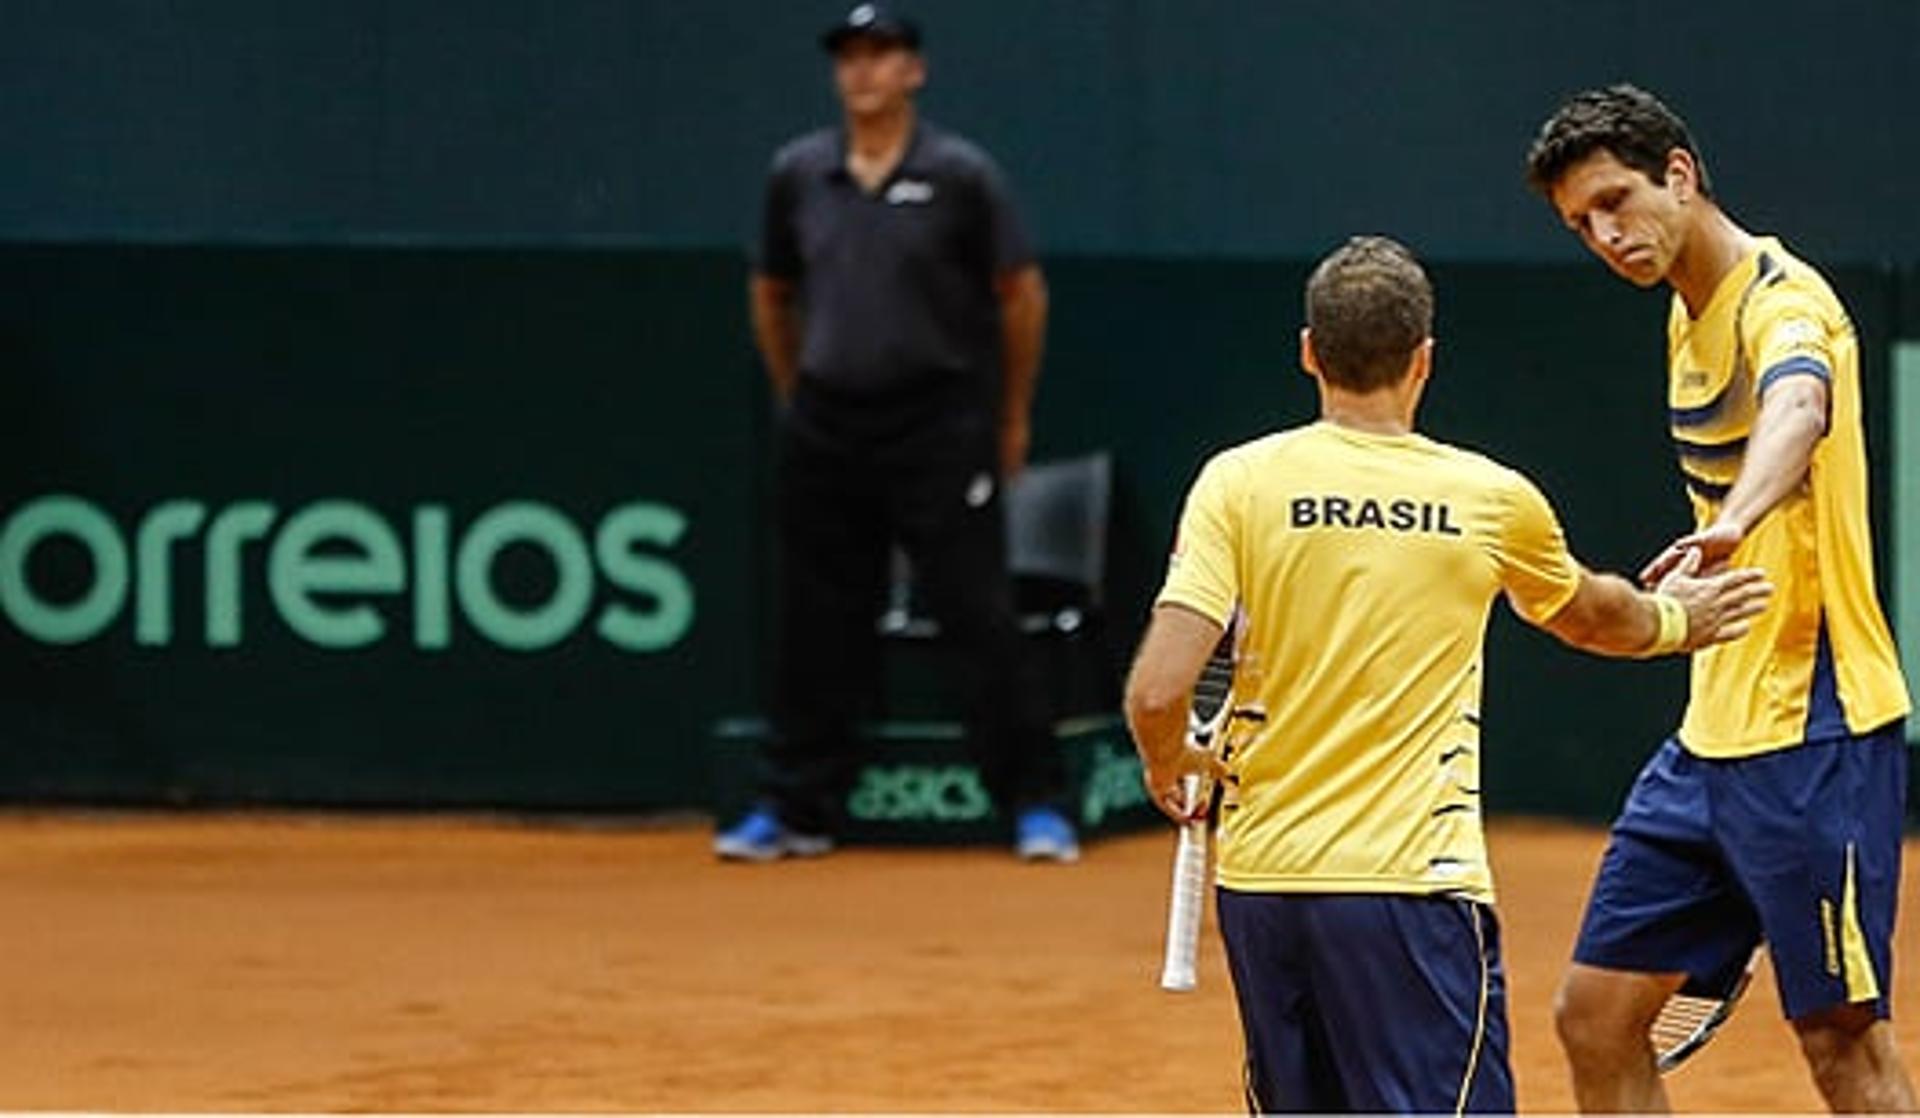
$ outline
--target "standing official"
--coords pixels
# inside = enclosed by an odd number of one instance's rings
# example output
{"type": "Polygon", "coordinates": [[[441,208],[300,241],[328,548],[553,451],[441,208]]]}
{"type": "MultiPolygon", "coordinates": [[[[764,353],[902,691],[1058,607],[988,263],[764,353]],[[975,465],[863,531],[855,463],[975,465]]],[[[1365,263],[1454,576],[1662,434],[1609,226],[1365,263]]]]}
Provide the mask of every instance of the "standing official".
{"type": "Polygon", "coordinates": [[[778,151],[769,176],[760,246],[750,288],[755,338],[781,406],[777,511],[781,552],[779,652],[772,738],[761,805],[715,839],[721,857],[757,860],[826,853],[861,756],[853,727],[878,674],[876,618],[883,605],[891,546],[906,550],[931,613],[961,649],[967,666],[969,742],[996,805],[1013,819],[1016,850],[1024,858],[1070,861],[1078,856],[1076,832],[1057,806],[1062,780],[1044,693],[1015,625],[1000,492],[1028,455],[1030,407],[1047,316],[1045,285],[999,169],[978,147],[917,117],[913,98],[927,78],[918,26],[879,5],[862,3],[822,36],[844,112],[843,126],[803,135],[778,151]]]}

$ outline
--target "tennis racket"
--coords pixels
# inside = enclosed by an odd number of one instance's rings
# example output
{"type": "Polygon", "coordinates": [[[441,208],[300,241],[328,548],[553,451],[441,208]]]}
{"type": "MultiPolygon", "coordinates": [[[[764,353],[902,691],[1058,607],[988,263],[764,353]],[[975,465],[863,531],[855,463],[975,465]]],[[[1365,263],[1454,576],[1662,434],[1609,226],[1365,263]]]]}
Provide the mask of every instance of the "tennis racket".
{"type": "Polygon", "coordinates": [[[1762,948],[1756,948],[1741,971],[1728,981],[1725,990],[1717,995],[1686,994],[1676,990],[1663,1005],[1649,1030],[1658,1069],[1662,1073],[1670,1073],[1705,1046],[1730,1016],[1750,985],[1762,948]]]}
{"type": "MultiPolygon", "coordinates": [[[[1196,960],[1207,873],[1208,822],[1203,816],[1180,825],[1173,868],[1164,961],[1160,986],[1169,991],[1190,991],[1196,987],[1196,960]]],[[[1230,697],[1234,668],[1235,627],[1230,625],[1216,646],[1194,687],[1188,718],[1188,742],[1207,751],[1216,749],[1233,712],[1230,697]]],[[[1186,807],[1190,813],[1199,811],[1211,795],[1211,784],[1192,774],[1185,778],[1186,807]]]]}

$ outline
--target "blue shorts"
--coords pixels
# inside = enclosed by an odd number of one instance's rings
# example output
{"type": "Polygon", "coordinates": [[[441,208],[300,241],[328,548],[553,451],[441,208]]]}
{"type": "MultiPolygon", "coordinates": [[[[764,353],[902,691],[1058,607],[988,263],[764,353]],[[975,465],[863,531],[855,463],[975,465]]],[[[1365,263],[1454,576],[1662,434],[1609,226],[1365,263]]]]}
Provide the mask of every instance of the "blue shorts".
{"type": "Polygon", "coordinates": [[[1248,1105],[1254,1112],[1514,1112],[1514,1092],[1509,1062],[1505,988],[1497,923],[1490,907],[1461,899],[1411,896],[1248,893],[1220,888],[1218,914],[1246,1040],[1248,1105]]]}
{"type": "Polygon", "coordinates": [[[1630,792],[1601,865],[1573,956],[1581,964],[1647,973],[1685,973],[1692,992],[1711,991],[1742,966],[1758,941],[1766,940],[1786,1017],[1796,1019],[1840,1005],[1871,1003],[1878,1017],[1890,1015],[1891,947],[1900,875],[1907,760],[1903,723],[1897,722],[1866,735],[1831,738],[1745,758],[1713,760],[1695,757],[1670,738],[1644,767],[1630,792]]]}

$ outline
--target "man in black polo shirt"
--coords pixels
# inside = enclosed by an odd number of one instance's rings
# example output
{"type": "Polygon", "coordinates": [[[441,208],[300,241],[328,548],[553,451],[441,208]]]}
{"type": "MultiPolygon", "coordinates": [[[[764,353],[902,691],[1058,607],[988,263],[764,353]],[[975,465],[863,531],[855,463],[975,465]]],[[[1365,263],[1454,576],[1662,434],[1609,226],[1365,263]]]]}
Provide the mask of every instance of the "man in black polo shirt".
{"type": "Polygon", "coordinates": [[[964,652],[969,676],[969,741],[989,790],[1013,822],[1016,851],[1026,858],[1072,861],[1079,854],[1074,829],[1057,807],[1062,784],[1044,693],[1016,626],[1007,571],[1000,489],[1023,465],[1047,307],[1044,282],[997,166],[974,144],[918,119],[912,101],[926,74],[917,26],[876,4],[860,4],[823,36],[844,110],[844,127],[803,135],[777,152],[769,177],[760,249],[750,288],[756,341],[781,403],[778,526],[782,548],[778,679],[763,801],[750,815],[715,837],[721,857],[757,860],[825,853],[860,758],[852,728],[879,669],[875,619],[883,604],[891,544],[906,550],[931,612],[964,652]]]}

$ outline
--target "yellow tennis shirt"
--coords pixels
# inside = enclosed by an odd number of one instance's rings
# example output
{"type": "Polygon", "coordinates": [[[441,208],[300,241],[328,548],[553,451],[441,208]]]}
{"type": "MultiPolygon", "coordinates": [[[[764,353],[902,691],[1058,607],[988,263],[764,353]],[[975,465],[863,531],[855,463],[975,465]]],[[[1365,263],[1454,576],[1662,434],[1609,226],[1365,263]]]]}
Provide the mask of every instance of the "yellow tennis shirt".
{"type": "Polygon", "coordinates": [[[1206,464],[1187,498],[1168,576],[1157,602],[1184,606],[1225,625],[1237,604],[1245,611],[1233,702],[1250,715],[1230,723],[1228,763],[1233,774],[1223,801],[1218,874],[1223,886],[1257,892],[1455,893],[1490,902],[1493,893],[1481,821],[1479,712],[1483,637],[1491,601],[1503,589],[1518,612],[1535,621],[1548,619],[1575,593],[1581,576],[1548,501],[1525,477],[1488,459],[1417,435],[1375,435],[1320,421],[1225,450],[1206,464]]]}
{"type": "Polygon", "coordinates": [[[1764,567],[1775,589],[1771,602],[1746,637],[1693,655],[1690,697],[1679,740],[1695,754],[1717,758],[1745,756],[1799,744],[1807,737],[1820,633],[1824,622],[1840,709],[1848,731],[1862,734],[1904,716],[1910,705],[1889,630],[1875,596],[1856,335],[1845,309],[1821,276],[1768,237],[1721,282],[1697,320],[1676,294],[1669,319],[1669,397],[1671,429],[1696,522],[1701,528],[1711,523],[1740,471],[1762,394],[1777,378],[1812,375],[1828,383],[1831,410],[1828,431],[1813,451],[1808,479],[1756,524],[1732,558],[1733,564],[1764,567]]]}

